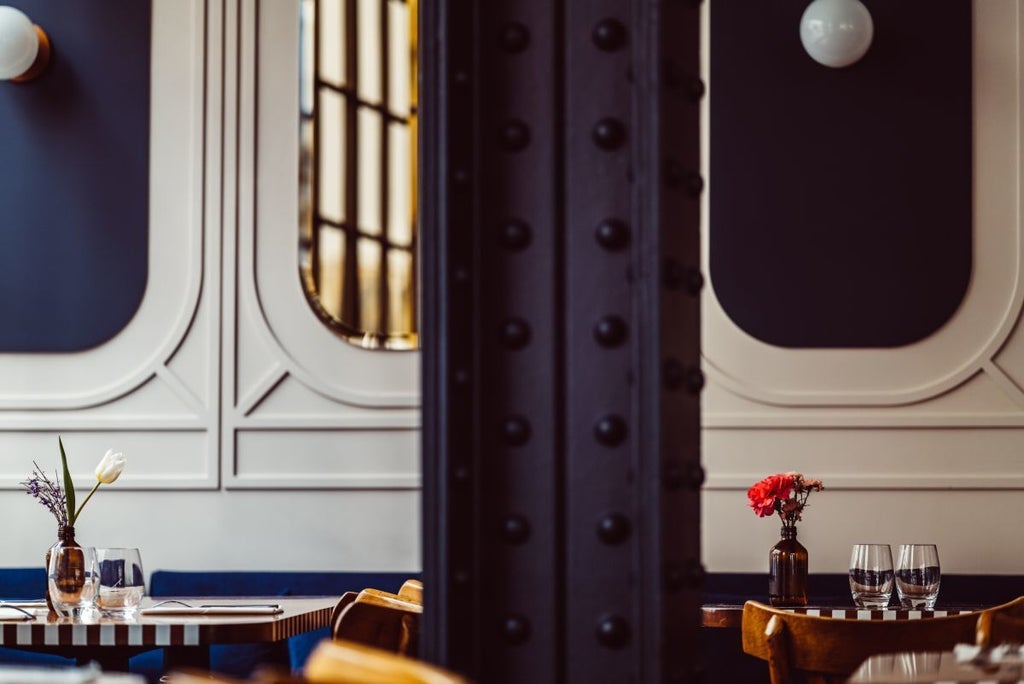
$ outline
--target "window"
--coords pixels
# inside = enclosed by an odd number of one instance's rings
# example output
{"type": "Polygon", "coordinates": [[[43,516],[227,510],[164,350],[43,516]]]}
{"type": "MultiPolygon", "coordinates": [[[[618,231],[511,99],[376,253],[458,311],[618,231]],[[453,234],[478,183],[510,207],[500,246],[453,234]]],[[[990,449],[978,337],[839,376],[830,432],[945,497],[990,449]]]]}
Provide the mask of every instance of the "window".
{"type": "Polygon", "coordinates": [[[300,81],[300,272],[306,296],[317,315],[344,339],[367,348],[414,349],[418,343],[417,304],[416,155],[416,0],[301,0],[300,81]]]}

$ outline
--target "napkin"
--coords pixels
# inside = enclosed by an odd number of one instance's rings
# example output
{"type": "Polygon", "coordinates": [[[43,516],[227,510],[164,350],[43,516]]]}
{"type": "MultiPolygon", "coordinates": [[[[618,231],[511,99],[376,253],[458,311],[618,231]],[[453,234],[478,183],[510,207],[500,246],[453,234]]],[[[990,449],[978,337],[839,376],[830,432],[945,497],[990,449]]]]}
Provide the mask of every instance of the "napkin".
{"type": "Polygon", "coordinates": [[[1008,643],[999,645],[987,650],[979,646],[970,644],[958,644],[954,646],[954,654],[958,663],[965,663],[972,662],[976,664],[981,663],[1024,663],[1024,655],[1021,644],[1008,643]]]}

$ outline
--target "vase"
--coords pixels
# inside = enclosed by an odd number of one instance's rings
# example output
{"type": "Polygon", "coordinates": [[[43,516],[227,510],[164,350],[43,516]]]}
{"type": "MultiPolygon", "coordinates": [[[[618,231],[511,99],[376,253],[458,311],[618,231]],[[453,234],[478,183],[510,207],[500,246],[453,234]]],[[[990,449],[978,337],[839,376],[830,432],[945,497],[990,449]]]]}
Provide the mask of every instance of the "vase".
{"type": "Polygon", "coordinates": [[[82,594],[85,584],[86,565],[84,552],[75,539],[75,531],[72,525],[58,527],[58,541],[47,550],[46,555],[47,583],[45,597],[50,613],[62,615],[61,606],[67,604],[72,598],[76,601],[82,594]]]}
{"type": "Polygon", "coordinates": [[[808,558],[808,551],[797,539],[797,531],[795,526],[784,526],[781,530],[781,540],[772,547],[769,553],[769,603],[774,606],[807,606],[808,558]]]}

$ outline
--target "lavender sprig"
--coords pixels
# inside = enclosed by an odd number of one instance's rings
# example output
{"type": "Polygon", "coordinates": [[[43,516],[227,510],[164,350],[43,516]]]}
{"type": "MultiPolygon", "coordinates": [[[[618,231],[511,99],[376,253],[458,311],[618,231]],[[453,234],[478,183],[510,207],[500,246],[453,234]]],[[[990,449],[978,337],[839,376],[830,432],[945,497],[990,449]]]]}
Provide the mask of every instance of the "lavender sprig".
{"type": "Polygon", "coordinates": [[[65,492],[59,484],[49,478],[40,468],[37,463],[33,462],[34,468],[29,479],[20,483],[25,489],[27,494],[35,498],[42,504],[47,507],[54,516],[59,526],[64,526],[68,525],[67,508],[67,498],[65,492]]]}

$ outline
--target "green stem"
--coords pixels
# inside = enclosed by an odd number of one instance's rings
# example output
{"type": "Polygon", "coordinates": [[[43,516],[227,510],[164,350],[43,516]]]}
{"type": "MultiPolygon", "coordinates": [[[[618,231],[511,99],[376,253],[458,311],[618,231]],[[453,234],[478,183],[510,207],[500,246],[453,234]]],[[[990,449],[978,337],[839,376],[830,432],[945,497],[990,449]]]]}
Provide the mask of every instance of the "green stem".
{"type": "Polygon", "coordinates": [[[75,512],[73,517],[69,524],[72,526],[74,526],[81,511],[85,506],[102,483],[99,479],[88,495],[75,512]]]}

